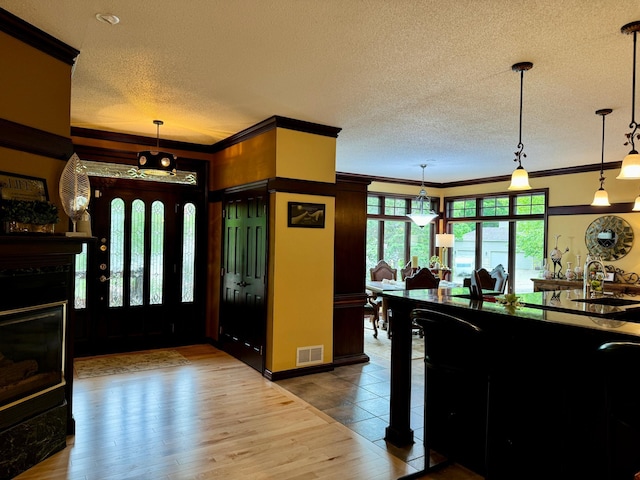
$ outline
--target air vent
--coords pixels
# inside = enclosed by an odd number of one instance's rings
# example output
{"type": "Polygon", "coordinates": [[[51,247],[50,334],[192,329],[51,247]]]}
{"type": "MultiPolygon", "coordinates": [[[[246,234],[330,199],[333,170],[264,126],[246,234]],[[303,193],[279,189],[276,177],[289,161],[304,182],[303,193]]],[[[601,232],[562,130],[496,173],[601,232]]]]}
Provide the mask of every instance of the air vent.
{"type": "Polygon", "coordinates": [[[323,344],[318,346],[298,347],[297,350],[297,359],[296,366],[303,366],[322,363],[324,354],[324,348],[323,344]]]}

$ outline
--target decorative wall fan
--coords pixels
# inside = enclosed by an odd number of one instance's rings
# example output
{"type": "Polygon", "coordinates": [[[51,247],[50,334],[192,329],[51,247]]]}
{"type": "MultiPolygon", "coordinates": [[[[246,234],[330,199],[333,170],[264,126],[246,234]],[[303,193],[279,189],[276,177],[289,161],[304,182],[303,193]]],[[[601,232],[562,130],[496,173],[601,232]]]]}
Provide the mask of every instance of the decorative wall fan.
{"type": "Polygon", "coordinates": [[[89,178],[80,159],[75,152],[69,159],[61,175],[59,183],[59,193],[63,208],[65,212],[71,220],[73,225],[73,231],[65,233],[68,236],[89,236],[89,232],[76,232],[76,225],[86,211],[88,207],[90,199],[90,185],[89,178]]]}

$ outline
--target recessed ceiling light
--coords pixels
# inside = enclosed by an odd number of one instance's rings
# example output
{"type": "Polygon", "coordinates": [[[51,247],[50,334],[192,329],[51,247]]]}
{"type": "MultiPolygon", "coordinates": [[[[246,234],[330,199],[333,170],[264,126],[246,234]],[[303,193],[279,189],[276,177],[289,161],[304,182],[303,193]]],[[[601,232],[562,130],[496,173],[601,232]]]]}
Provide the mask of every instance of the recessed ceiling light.
{"type": "Polygon", "coordinates": [[[106,23],[113,25],[119,24],[120,20],[116,15],[110,14],[102,14],[98,13],[97,15],[96,13],[96,19],[101,22],[106,23]]]}

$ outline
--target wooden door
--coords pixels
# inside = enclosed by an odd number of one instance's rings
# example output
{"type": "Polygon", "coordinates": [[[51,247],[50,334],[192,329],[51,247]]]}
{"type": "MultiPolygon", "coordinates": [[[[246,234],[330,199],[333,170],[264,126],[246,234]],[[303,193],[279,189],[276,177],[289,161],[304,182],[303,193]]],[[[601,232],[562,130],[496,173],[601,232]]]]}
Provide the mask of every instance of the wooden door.
{"type": "Polygon", "coordinates": [[[205,216],[197,197],[183,186],[166,184],[107,179],[94,179],[96,196],[91,201],[93,234],[97,239],[90,256],[90,277],[87,284],[92,305],[91,312],[88,354],[136,350],[182,344],[202,340],[204,333],[203,300],[196,287],[198,265],[196,261],[196,226],[205,216]]]}
{"type": "Polygon", "coordinates": [[[220,322],[220,339],[224,349],[260,372],[264,372],[264,365],[266,334],[266,304],[265,300],[267,267],[267,210],[266,195],[243,196],[226,199],[223,213],[224,225],[220,322]]]}

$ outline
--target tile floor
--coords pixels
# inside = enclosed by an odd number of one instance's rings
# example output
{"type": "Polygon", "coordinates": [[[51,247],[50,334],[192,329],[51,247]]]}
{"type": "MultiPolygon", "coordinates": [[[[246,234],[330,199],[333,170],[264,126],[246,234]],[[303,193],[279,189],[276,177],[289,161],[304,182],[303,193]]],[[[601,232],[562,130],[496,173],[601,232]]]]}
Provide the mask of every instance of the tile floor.
{"type": "MultiPolygon", "coordinates": [[[[390,367],[390,343],[385,330],[379,330],[378,339],[374,338],[370,322],[365,319],[365,353],[371,358],[369,363],[338,367],[334,371],[277,381],[280,385],[380,447],[387,450],[394,455],[419,470],[424,468],[423,426],[424,376],[424,341],[415,335],[413,344],[411,409],[410,420],[411,426],[414,431],[415,443],[409,447],[398,448],[384,441],[385,428],[389,425],[390,367]]],[[[480,477],[468,472],[468,476],[430,476],[424,478],[463,478],[471,480],[480,477]]]]}

